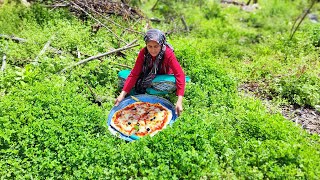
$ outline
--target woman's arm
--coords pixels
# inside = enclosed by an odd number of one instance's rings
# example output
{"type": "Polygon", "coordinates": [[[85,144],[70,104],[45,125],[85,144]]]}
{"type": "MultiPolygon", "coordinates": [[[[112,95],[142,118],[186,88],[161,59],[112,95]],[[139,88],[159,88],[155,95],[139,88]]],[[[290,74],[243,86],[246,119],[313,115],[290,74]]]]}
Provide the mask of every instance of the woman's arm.
{"type": "Polygon", "coordinates": [[[171,49],[167,48],[168,49],[165,55],[166,59],[167,57],[166,62],[168,66],[169,66],[173,73],[175,77],[176,81],[176,88],[177,86],[176,95],[179,96],[184,96],[185,86],[185,75],[182,68],[180,64],[176,58],[174,53],[171,49]]]}
{"type": "Polygon", "coordinates": [[[175,108],[176,112],[177,115],[180,116],[183,110],[182,102],[183,104],[182,100],[183,102],[183,96],[178,96],[178,100],[177,100],[175,108]]]}
{"type": "Polygon", "coordinates": [[[142,67],[144,59],[144,48],[141,50],[140,50],[139,54],[135,63],[134,67],[131,71],[125,82],[124,86],[121,93],[120,94],[116,99],[115,102],[115,106],[117,106],[125,97],[131,90],[135,84],[142,70],[142,67]]]}
{"type": "Polygon", "coordinates": [[[119,106],[118,105],[125,97],[127,93],[126,91],[122,91],[118,97],[116,98],[115,102],[115,106],[119,106]]]}
{"type": "Polygon", "coordinates": [[[177,89],[176,93],[178,97],[175,108],[177,115],[180,116],[183,110],[183,105],[182,107],[183,102],[183,98],[185,89],[185,75],[182,69],[180,64],[176,58],[174,54],[170,49],[167,53],[168,61],[168,63],[173,72],[174,75],[176,80],[176,85],[177,89]]]}
{"type": "Polygon", "coordinates": [[[136,82],[139,77],[142,70],[143,63],[144,59],[144,52],[146,51],[143,49],[145,48],[141,49],[139,53],[134,66],[126,80],[124,86],[122,90],[127,92],[128,94],[134,86],[136,82]]]}

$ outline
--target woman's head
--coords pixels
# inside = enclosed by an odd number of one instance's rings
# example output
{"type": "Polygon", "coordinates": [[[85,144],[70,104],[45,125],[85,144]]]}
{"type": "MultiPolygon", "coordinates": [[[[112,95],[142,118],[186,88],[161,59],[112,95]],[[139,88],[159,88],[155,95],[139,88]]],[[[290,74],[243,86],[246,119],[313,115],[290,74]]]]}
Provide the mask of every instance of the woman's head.
{"type": "Polygon", "coordinates": [[[164,33],[157,29],[151,29],[147,31],[145,36],[144,39],[149,53],[153,56],[157,56],[161,50],[163,46],[166,42],[166,39],[164,33]]]}

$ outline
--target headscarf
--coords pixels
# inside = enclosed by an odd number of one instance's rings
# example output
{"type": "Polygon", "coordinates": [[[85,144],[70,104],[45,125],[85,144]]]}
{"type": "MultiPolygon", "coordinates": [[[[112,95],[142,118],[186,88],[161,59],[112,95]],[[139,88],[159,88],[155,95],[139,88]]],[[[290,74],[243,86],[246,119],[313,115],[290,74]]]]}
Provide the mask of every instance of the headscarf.
{"type": "Polygon", "coordinates": [[[155,41],[160,45],[161,49],[154,62],[155,63],[153,63],[151,54],[148,51],[146,47],[145,48],[144,62],[143,64],[142,71],[137,81],[135,86],[137,94],[138,93],[145,93],[146,89],[151,86],[152,81],[161,68],[161,65],[163,61],[165,52],[167,46],[173,50],[172,46],[171,45],[167,43],[165,35],[163,32],[157,29],[151,29],[146,32],[146,33],[144,37],[144,40],[146,44],[150,41],[155,41]],[[151,69],[148,67],[152,67],[151,69]]]}

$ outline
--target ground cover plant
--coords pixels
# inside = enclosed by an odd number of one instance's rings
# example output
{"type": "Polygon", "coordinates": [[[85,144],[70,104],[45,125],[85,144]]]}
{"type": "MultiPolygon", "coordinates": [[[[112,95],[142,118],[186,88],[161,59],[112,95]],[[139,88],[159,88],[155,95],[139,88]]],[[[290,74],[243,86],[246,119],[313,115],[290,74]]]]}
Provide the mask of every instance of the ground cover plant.
{"type": "MultiPolygon", "coordinates": [[[[238,5],[223,4],[219,1],[160,1],[150,12],[156,1],[131,1],[139,7],[146,17],[157,17],[162,21],[150,22],[149,26],[159,28],[169,33],[168,40],[174,47],[176,55],[187,75],[191,76],[191,83],[187,84],[184,102],[184,112],[174,124],[153,137],[147,137],[131,143],[126,142],[111,135],[106,126],[107,116],[119,92],[117,74],[120,70],[132,67],[138,51],[143,45],[142,34],[125,32],[122,37],[127,43],[137,38],[139,46],[124,51],[122,56],[114,54],[71,68],[62,73],[62,69],[85,58],[118,48],[123,45],[113,34],[103,28],[97,31],[91,29],[97,22],[89,17],[81,18],[67,8],[49,8],[35,2],[29,8],[14,2],[7,2],[0,6],[0,34],[23,38],[26,42],[19,42],[10,38],[0,38],[0,57],[7,60],[1,62],[0,84],[0,175],[2,179],[172,179],[319,179],[320,169],[320,139],[318,134],[310,134],[299,126],[287,120],[279,113],[271,113],[258,98],[248,97],[238,92],[238,86],[245,82],[253,82],[268,84],[264,89],[275,101],[314,108],[320,104],[319,32],[320,24],[305,20],[290,42],[289,38],[291,25],[297,16],[309,5],[309,1],[291,1],[263,0],[259,2],[260,9],[250,12],[243,11],[238,5]],[[98,104],[90,89],[102,99],[98,104]],[[187,23],[187,30],[181,21],[182,15],[187,23]],[[51,47],[40,53],[49,41],[51,47]]],[[[143,33],[148,20],[144,19],[136,20],[124,19],[120,16],[109,16],[115,22],[143,33]]],[[[123,33],[123,29],[109,23],[108,26],[117,34],[123,33]]],[[[170,94],[167,98],[174,102],[176,96],[170,94]]],[[[319,6],[315,6],[313,13],[317,14],[319,6]]]]}

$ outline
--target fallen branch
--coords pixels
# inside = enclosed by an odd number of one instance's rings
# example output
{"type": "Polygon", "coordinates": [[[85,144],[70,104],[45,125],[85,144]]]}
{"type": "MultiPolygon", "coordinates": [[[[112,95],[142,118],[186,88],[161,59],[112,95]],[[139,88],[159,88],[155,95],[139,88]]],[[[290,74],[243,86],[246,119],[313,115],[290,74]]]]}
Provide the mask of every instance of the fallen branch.
{"type": "Polygon", "coordinates": [[[151,11],[154,11],[159,1],[159,0],[156,1],[156,2],[151,9],[151,11]]]}
{"type": "Polygon", "coordinates": [[[76,6],[77,6],[77,8],[84,12],[84,13],[97,22],[107,29],[107,31],[111,32],[118,40],[125,43],[126,44],[127,44],[126,42],[117,36],[114,32],[101,22],[97,19],[93,17],[90,13],[86,12],[85,10],[75,3],[71,1],[69,2],[71,3],[76,6]]]}
{"type": "Polygon", "coordinates": [[[44,46],[40,52],[34,60],[33,63],[36,64],[38,63],[38,60],[41,55],[45,53],[46,49],[50,46],[51,42],[54,38],[54,35],[52,35],[44,46]]]}
{"type": "Polygon", "coordinates": [[[186,32],[189,32],[189,27],[188,27],[186,22],[183,15],[182,17],[181,15],[181,20],[185,28],[186,32]]]}
{"type": "Polygon", "coordinates": [[[133,44],[135,45],[125,46],[121,48],[116,49],[105,53],[90,57],[86,59],[80,61],[74,64],[67,67],[60,71],[60,73],[64,72],[68,69],[79,65],[82,64],[86,63],[92,60],[97,59],[104,56],[114,53],[124,50],[140,45],[138,44],[133,44]]]}
{"type": "Polygon", "coordinates": [[[310,11],[314,5],[317,1],[318,0],[313,0],[311,3],[311,4],[308,9],[303,13],[305,14],[303,14],[297,18],[292,27],[290,36],[289,40],[293,40],[292,39],[295,33],[301,24],[302,22],[310,11]],[[298,24],[297,25],[296,27],[295,25],[296,23],[300,17],[301,17],[301,18],[298,24]]]}
{"type": "Polygon", "coordinates": [[[4,54],[3,57],[1,69],[2,72],[4,72],[6,65],[6,54],[4,54]]]}
{"type": "MultiPolygon", "coordinates": [[[[230,4],[242,6],[246,5],[246,3],[240,2],[233,0],[221,0],[221,3],[230,4]]],[[[249,2],[250,4],[250,1],[249,2]]]]}
{"type": "Polygon", "coordinates": [[[80,58],[81,58],[81,54],[77,45],[77,57],[80,58]]]}
{"type": "Polygon", "coordinates": [[[0,37],[6,39],[10,39],[16,42],[22,43],[28,41],[25,39],[13,36],[6,35],[2,34],[0,34],[0,37]]]}
{"type": "Polygon", "coordinates": [[[68,3],[64,3],[66,4],[60,4],[48,5],[44,5],[44,7],[53,8],[66,7],[67,7],[71,4],[68,3]]]}
{"type": "Polygon", "coordinates": [[[98,106],[103,106],[103,102],[110,101],[111,101],[114,99],[106,96],[100,96],[95,93],[94,92],[87,82],[85,84],[88,88],[93,98],[93,101],[91,102],[98,104],[98,106]]]}
{"type": "Polygon", "coordinates": [[[115,65],[116,65],[127,68],[132,69],[132,67],[127,65],[117,63],[113,62],[111,63],[115,65]]]}
{"type": "Polygon", "coordinates": [[[150,18],[150,21],[160,23],[162,21],[160,19],[156,18],[150,18]]]}
{"type": "Polygon", "coordinates": [[[93,95],[93,97],[95,101],[97,96],[96,95],[88,84],[89,83],[85,83],[85,84],[88,88],[90,90],[92,97],[93,95]]]}
{"type": "Polygon", "coordinates": [[[128,47],[132,45],[138,41],[136,38],[135,40],[134,40],[131,42],[125,45],[124,47],[128,47]]]}

